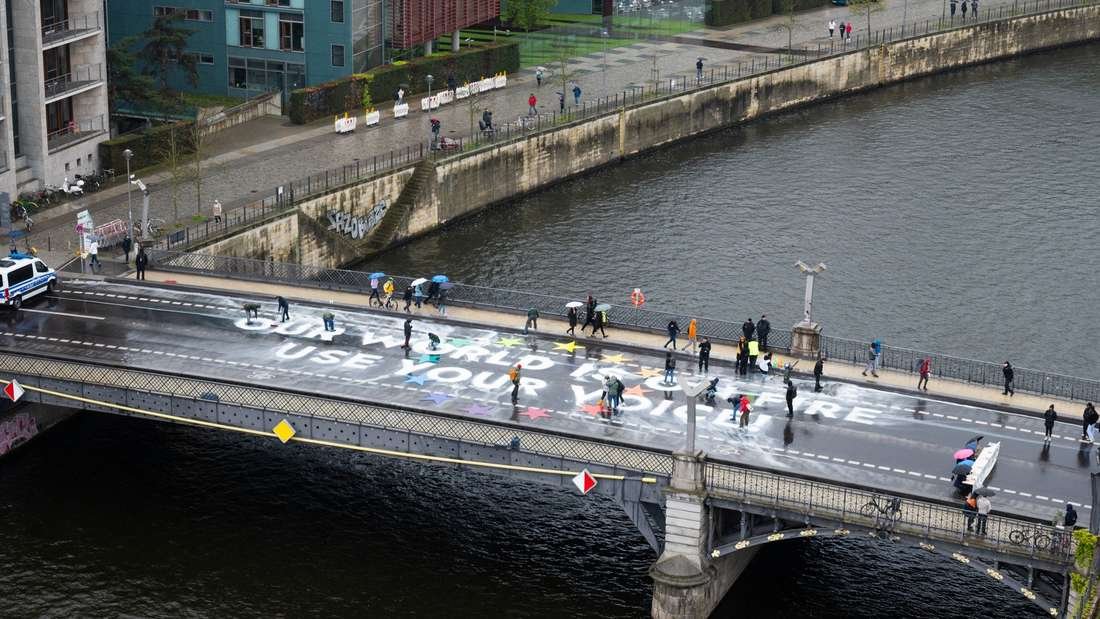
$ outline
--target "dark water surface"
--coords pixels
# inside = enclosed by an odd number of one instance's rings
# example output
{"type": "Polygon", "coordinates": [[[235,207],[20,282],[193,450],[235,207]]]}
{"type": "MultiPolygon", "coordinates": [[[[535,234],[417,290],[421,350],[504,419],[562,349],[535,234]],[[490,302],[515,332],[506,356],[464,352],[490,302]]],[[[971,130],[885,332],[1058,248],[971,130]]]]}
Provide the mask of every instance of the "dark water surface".
{"type": "Polygon", "coordinates": [[[1018,365],[1100,379],[1100,347],[1074,345],[1100,321],[1096,290],[1100,283],[1098,154],[1100,138],[1100,45],[1052,52],[891,87],[716,134],[633,160],[483,213],[390,253],[368,266],[411,276],[445,271],[463,282],[576,296],[593,289],[601,299],[626,305],[632,287],[643,287],[650,306],[742,321],[767,312],[773,324],[788,327],[801,318],[803,283],[793,265],[797,259],[830,267],[815,289],[815,318],[834,336],[881,339],[894,345],[995,361],[1011,359],[1018,365]]]}
{"type": "MultiPolygon", "coordinates": [[[[1099,317],[1095,154],[1100,148],[1100,47],[1060,51],[916,82],[814,108],[640,158],[498,209],[396,251],[378,266],[402,274],[444,271],[465,282],[574,294],[592,288],[623,303],[630,287],[640,284],[656,307],[690,308],[739,320],[765,311],[787,325],[799,315],[801,289],[793,260],[824,261],[831,267],[818,289],[817,315],[831,333],[862,337],[879,334],[892,343],[994,359],[1006,356],[1027,364],[1096,377],[1100,351],[1086,339],[1099,317]]],[[[85,414],[0,463],[0,616],[285,617],[642,617],[648,613],[652,553],[621,511],[610,501],[476,474],[104,415],[85,414]]],[[[806,617],[1040,617],[1018,596],[947,560],[891,544],[820,540],[776,545],[765,549],[727,598],[717,616],[806,617]]]]}

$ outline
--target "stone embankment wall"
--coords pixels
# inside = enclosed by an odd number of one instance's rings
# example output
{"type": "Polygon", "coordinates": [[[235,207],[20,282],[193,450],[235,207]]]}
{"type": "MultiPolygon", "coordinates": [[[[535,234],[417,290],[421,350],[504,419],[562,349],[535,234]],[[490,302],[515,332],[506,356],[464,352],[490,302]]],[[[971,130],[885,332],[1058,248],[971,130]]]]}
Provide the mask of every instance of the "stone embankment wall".
{"type": "MultiPolygon", "coordinates": [[[[449,222],[575,176],[661,146],[801,106],[918,77],[1038,51],[1100,39],[1100,6],[1085,6],[966,27],[900,41],[768,72],[706,89],[665,98],[501,143],[492,148],[438,159],[427,181],[403,198],[400,222],[388,243],[398,243],[435,230],[449,222]]],[[[299,224],[270,223],[261,231],[251,231],[208,247],[205,252],[266,259],[287,259],[324,267],[340,267],[358,257],[355,244],[333,236],[346,233],[316,224],[325,222],[329,211],[343,212],[350,218],[376,219],[379,202],[394,204],[413,171],[406,168],[301,204],[299,224]]]]}

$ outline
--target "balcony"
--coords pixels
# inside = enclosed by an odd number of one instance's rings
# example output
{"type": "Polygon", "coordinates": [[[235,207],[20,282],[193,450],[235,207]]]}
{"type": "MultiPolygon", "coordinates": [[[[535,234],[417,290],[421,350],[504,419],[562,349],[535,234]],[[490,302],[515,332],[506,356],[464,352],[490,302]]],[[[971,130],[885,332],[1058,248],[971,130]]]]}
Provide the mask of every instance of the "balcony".
{"type": "Polygon", "coordinates": [[[47,143],[49,152],[52,153],[101,134],[109,130],[105,114],[89,119],[78,121],[71,121],[64,127],[47,134],[47,143]]]}
{"type": "Polygon", "coordinates": [[[65,20],[46,23],[42,25],[42,44],[43,50],[66,44],[96,35],[102,30],[102,21],[100,11],[86,15],[71,17],[65,20]]]}
{"type": "Polygon", "coordinates": [[[96,87],[103,83],[105,76],[104,68],[102,62],[92,65],[78,66],[69,73],[64,75],[49,79],[44,82],[45,96],[45,104],[86,91],[96,87]]]}

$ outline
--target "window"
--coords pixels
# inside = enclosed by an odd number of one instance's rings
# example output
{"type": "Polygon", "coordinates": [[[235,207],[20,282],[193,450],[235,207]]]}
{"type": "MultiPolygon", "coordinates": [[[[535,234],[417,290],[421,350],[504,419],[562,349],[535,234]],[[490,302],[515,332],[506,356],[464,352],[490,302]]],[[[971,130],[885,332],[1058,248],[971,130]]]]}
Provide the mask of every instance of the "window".
{"type": "Polygon", "coordinates": [[[345,49],[343,45],[331,45],[331,62],[332,66],[342,67],[345,66],[345,49]]]}
{"type": "Polygon", "coordinates": [[[304,46],[303,42],[304,30],[303,16],[299,14],[289,13],[279,13],[280,50],[287,51],[304,51],[304,46]]]}
{"type": "Polygon", "coordinates": [[[174,7],[164,6],[154,6],[153,13],[154,11],[154,16],[160,17],[174,14],[176,10],[174,7]]]}
{"type": "Polygon", "coordinates": [[[246,11],[242,10],[240,13],[240,45],[243,47],[253,47],[260,48],[264,47],[264,22],[263,13],[258,11],[246,11]]]}
{"type": "Polygon", "coordinates": [[[290,6],[290,0],[265,0],[265,4],[269,6],[273,6],[288,7],[290,6]]]}
{"type": "Polygon", "coordinates": [[[35,271],[39,273],[47,273],[49,269],[45,264],[40,261],[34,261],[35,271]]]}
{"type": "Polygon", "coordinates": [[[185,19],[191,21],[214,22],[213,10],[186,9],[185,19]]]}
{"type": "Polygon", "coordinates": [[[184,55],[194,60],[195,64],[208,65],[214,65],[214,56],[210,54],[194,52],[189,52],[184,55]]]}
{"type": "Polygon", "coordinates": [[[344,0],[332,0],[330,3],[331,22],[338,23],[344,23],[344,0]]]}
{"type": "Polygon", "coordinates": [[[245,67],[245,59],[236,57],[228,57],[229,73],[228,79],[230,88],[243,89],[247,89],[247,73],[245,67]]]}
{"type": "Polygon", "coordinates": [[[31,279],[33,276],[32,266],[28,264],[12,271],[8,275],[8,284],[10,288],[31,279]]]}

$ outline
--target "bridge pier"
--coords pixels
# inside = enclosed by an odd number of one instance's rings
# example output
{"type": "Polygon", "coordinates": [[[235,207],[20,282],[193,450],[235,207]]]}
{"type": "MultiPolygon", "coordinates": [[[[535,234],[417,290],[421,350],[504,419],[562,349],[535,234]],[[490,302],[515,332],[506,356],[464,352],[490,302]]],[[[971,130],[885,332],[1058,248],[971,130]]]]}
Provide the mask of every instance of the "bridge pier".
{"type": "Polygon", "coordinates": [[[654,583],[653,598],[651,614],[654,619],[699,619],[708,617],[754,556],[756,550],[750,549],[715,559],[708,553],[715,530],[715,513],[706,503],[707,496],[704,475],[705,455],[700,451],[695,453],[678,452],[673,455],[674,461],[673,475],[666,494],[665,538],[664,551],[649,571],[654,583]]]}

